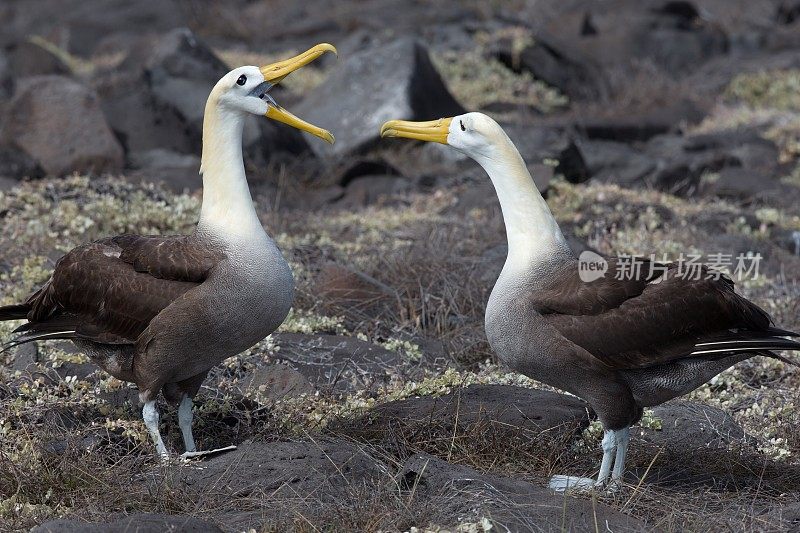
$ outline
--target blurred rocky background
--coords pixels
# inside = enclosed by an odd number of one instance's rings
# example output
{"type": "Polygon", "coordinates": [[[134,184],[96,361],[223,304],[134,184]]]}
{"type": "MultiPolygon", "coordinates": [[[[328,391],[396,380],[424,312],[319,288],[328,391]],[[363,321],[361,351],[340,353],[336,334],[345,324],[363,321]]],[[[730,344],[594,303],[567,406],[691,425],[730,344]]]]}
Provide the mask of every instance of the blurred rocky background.
{"type": "MultiPolygon", "coordinates": [[[[769,311],[781,327],[800,331],[800,0],[602,0],[416,1],[3,0],[0,14],[0,304],[19,300],[46,279],[57,257],[82,242],[119,232],[172,233],[190,231],[199,209],[199,161],[204,103],[213,84],[232,67],[280,60],[325,41],[340,51],[286,78],[272,93],[284,107],[337,135],[333,147],[266,119],[252,118],[245,129],[245,161],[258,212],[292,264],[299,289],[294,312],[277,334],[214,372],[197,400],[197,435],[201,449],[238,443],[238,451],[188,466],[158,466],[140,421],[135,390],[99,372],[68,344],[28,347],[0,356],[0,530],[76,531],[142,528],[202,531],[417,531],[664,530],[784,531],[800,527],[800,372],[777,361],[750,360],[724,373],[688,397],[648,412],[631,448],[629,486],[598,498],[555,496],[543,488],[552,473],[589,474],[599,459],[599,427],[583,403],[498,367],[483,334],[484,304],[506,255],[497,199],[482,169],[444,146],[378,139],[379,125],[388,118],[433,119],[475,109],[495,117],[515,142],[575,250],[677,257],[681,254],[761,255],[759,277],[742,280],[738,289],[769,311]]],[[[180,450],[173,413],[163,406],[170,444],[180,450]]]]}

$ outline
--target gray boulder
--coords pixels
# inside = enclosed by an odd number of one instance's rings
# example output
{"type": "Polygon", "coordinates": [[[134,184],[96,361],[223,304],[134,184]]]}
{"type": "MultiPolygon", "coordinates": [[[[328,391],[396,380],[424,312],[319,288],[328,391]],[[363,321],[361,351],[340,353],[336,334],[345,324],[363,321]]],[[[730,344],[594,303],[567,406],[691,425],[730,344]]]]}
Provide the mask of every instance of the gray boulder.
{"type": "Polygon", "coordinates": [[[778,160],[779,152],[774,143],[761,137],[756,131],[746,129],[715,132],[689,136],[672,133],[657,135],[649,139],[646,143],[630,144],[606,140],[578,140],[577,145],[592,177],[624,186],[644,186],[686,196],[695,194],[699,191],[744,200],[760,197],[778,185],[774,178],[782,174],[778,160]],[[721,173],[719,182],[708,187],[701,186],[701,178],[708,173],[721,173]]]}
{"type": "Polygon", "coordinates": [[[46,174],[37,161],[27,153],[9,145],[0,145],[0,177],[9,179],[15,185],[17,180],[24,178],[41,178],[46,174]]]}
{"type": "Polygon", "coordinates": [[[343,391],[370,388],[387,384],[391,374],[404,364],[399,354],[385,349],[377,345],[353,337],[320,334],[278,333],[272,336],[279,348],[275,358],[290,365],[302,374],[315,386],[319,388],[343,391]]]}
{"type": "Polygon", "coordinates": [[[315,389],[304,375],[287,365],[281,364],[273,364],[269,365],[261,365],[249,371],[232,386],[234,391],[246,398],[258,401],[269,400],[279,400],[313,393],[315,389]]]}
{"type": "Polygon", "coordinates": [[[550,42],[545,38],[537,37],[534,43],[527,46],[518,53],[513,50],[511,40],[504,40],[497,44],[493,52],[496,57],[508,67],[515,71],[526,71],[531,73],[533,77],[555,87],[572,99],[597,98],[606,95],[608,91],[607,84],[600,69],[587,57],[574,54],[572,51],[556,42],[550,42]]]}
{"type": "Polygon", "coordinates": [[[682,76],[714,58],[725,54],[728,49],[728,40],[725,30],[705,17],[698,3],[685,1],[642,2],[638,0],[610,0],[601,4],[595,3],[573,2],[559,15],[546,22],[537,36],[562,54],[612,70],[631,68],[636,63],[649,62],[672,75],[682,76]]]}
{"type": "Polygon", "coordinates": [[[423,396],[394,401],[377,406],[361,418],[343,423],[349,433],[374,438],[392,435],[400,426],[411,430],[435,426],[452,433],[456,425],[462,430],[467,430],[471,427],[488,425],[495,431],[534,431],[538,434],[545,433],[552,438],[558,439],[568,437],[588,426],[589,416],[587,405],[579,399],[562,394],[507,385],[472,385],[441,396],[423,396]]]}
{"type": "Polygon", "coordinates": [[[740,444],[746,441],[746,435],[744,431],[729,413],[717,408],[697,403],[685,401],[669,402],[653,409],[654,416],[661,419],[661,430],[641,429],[641,436],[647,442],[668,449],[696,450],[714,448],[725,448],[732,444],[740,444]]]}
{"type": "Polygon", "coordinates": [[[729,167],[721,170],[717,181],[710,185],[706,193],[712,195],[735,200],[750,201],[757,199],[762,199],[777,188],[780,183],[775,177],[760,169],[749,169],[738,167],[729,167]]]}
{"type": "Polygon", "coordinates": [[[409,193],[413,188],[413,184],[405,178],[399,176],[383,175],[366,175],[351,180],[345,188],[344,195],[336,204],[348,208],[359,208],[381,202],[385,203],[398,196],[409,193]]]}
{"type": "Polygon", "coordinates": [[[192,154],[184,154],[160,148],[133,153],[128,156],[129,166],[135,170],[129,173],[129,177],[139,179],[143,181],[161,183],[177,193],[186,190],[194,190],[202,187],[202,180],[199,173],[200,167],[200,157],[192,154]]]}
{"type": "Polygon", "coordinates": [[[592,178],[602,181],[615,183],[625,186],[634,185],[655,169],[656,161],[624,143],[602,140],[590,140],[586,139],[578,142],[579,149],[586,163],[588,171],[592,178]]]}
{"type": "Polygon", "coordinates": [[[6,109],[0,141],[20,150],[37,163],[47,174],[59,176],[73,172],[118,172],[123,167],[123,150],[105,120],[95,92],[66,77],[56,76],[35,76],[19,80],[14,97],[6,109]]]}
{"type": "MultiPolygon", "coordinates": [[[[128,153],[132,154],[159,149],[198,156],[202,148],[202,128],[206,101],[213,87],[230,69],[214,54],[212,50],[188,29],[180,28],[166,33],[154,42],[141,41],[118,70],[100,77],[95,83],[111,127],[122,141],[128,153]]],[[[299,153],[306,150],[307,146],[296,130],[273,122],[263,117],[250,116],[246,119],[243,135],[244,155],[247,161],[262,164],[278,152],[299,153]]]]}
{"type": "Polygon", "coordinates": [[[689,99],[670,95],[670,98],[660,101],[655,100],[644,104],[615,106],[601,112],[595,112],[579,118],[574,123],[574,127],[583,132],[588,138],[622,142],[646,141],[657,135],[679,130],[683,125],[697,123],[707,114],[699,104],[689,99]]]}
{"type": "Polygon", "coordinates": [[[465,111],[451,96],[431,62],[424,46],[412,38],[402,38],[389,44],[365,50],[350,57],[335,69],[321,86],[312,91],[296,108],[296,114],[312,123],[336,133],[337,141],[334,145],[318,142],[309,143],[318,156],[340,157],[357,152],[377,142],[381,125],[389,119],[426,120],[455,115],[465,111]]]}
{"type": "Polygon", "coordinates": [[[567,133],[562,129],[553,127],[510,124],[504,124],[503,128],[519,151],[527,165],[540,191],[546,190],[548,180],[541,168],[532,168],[541,164],[545,160],[550,159],[558,161],[555,171],[561,174],[572,183],[580,183],[589,179],[589,172],[582,154],[576,145],[571,135],[567,133]]]}
{"type": "Polygon", "coordinates": [[[546,532],[551,531],[596,531],[596,525],[601,525],[603,531],[625,532],[638,531],[652,531],[645,523],[624,514],[605,504],[566,495],[557,495],[548,489],[525,481],[492,474],[484,474],[465,466],[452,464],[427,454],[415,454],[404,463],[398,475],[398,484],[403,491],[413,491],[418,498],[448,494],[446,505],[453,507],[453,515],[462,516],[466,513],[488,517],[500,531],[546,532]]]}
{"type": "Polygon", "coordinates": [[[24,3],[24,8],[13,8],[4,13],[4,30],[0,39],[0,43],[19,41],[30,35],[39,35],[48,36],[60,46],[75,54],[86,57],[91,54],[98,42],[109,35],[117,33],[140,34],[151,32],[162,32],[180,25],[186,16],[179,3],[171,0],[155,2],[131,2],[127,0],[37,0],[24,3]]]}
{"type": "Polygon", "coordinates": [[[365,489],[390,480],[387,466],[370,455],[363,449],[346,441],[320,438],[309,441],[287,442],[243,442],[237,449],[182,468],[179,472],[188,491],[196,493],[200,501],[216,502],[225,501],[225,505],[215,512],[215,518],[230,531],[262,530],[269,523],[287,524],[300,513],[307,515],[325,506],[337,506],[355,494],[362,494],[365,489]]]}

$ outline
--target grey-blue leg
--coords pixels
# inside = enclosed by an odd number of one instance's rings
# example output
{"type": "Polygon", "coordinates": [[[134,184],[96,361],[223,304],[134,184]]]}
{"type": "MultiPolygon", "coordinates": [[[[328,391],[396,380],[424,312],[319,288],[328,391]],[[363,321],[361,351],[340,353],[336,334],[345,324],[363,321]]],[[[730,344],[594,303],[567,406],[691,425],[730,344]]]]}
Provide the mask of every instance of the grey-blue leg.
{"type": "Polygon", "coordinates": [[[606,487],[609,477],[614,481],[620,480],[624,472],[624,466],[630,435],[630,427],[619,430],[605,430],[602,442],[603,456],[597,480],[575,476],[556,475],[552,477],[549,483],[550,488],[559,492],[567,490],[587,490],[606,487]]]}
{"type": "Polygon", "coordinates": [[[193,414],[192,410],[193,406],[193,401],[188,395],[184,395],[178,409],[178,419],[184,442],[186,452],[195,452],[196,448],[192,432],[192,426],[193,414]]]}
{"type": "Polygon", "coordinates": [[[630,437],[630,426],[621,430],[615,432],[616,446],[617,447],[612,476],[612,481],[616,481],[621,479],[624,473],[624,468],[630,437]]]}
{"type": "Polygon", "coordinates": [[[608,478],[611,471],[614,455],[617,445],[616,432],[613,430],[605,430],[601,445],[603,450],[603,456],[599,473],[596,485],[600,486],[604,485],[608,478]]]}
{"type": "Polygon", "coordinates": [[[161,437],[159,429],[159,414],[157,409],[155,400],[145,402],[142,412],[143,420],[154,443],[156,448],[156,452],[163,458],[168,458],[169,455],[161,437]]]}

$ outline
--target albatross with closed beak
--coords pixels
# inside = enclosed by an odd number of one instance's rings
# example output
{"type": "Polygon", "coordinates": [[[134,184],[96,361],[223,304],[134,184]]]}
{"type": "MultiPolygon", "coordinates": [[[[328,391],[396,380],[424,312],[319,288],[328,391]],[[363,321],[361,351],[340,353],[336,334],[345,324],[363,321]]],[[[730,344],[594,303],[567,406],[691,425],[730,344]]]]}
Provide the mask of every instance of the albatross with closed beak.
{"type": "Polygon", "coordinates": [[[334,143],[331,133],[301,120],[278,105],[268,91],[283,78],[327,52],[337,52],[331,44],[320,44],[293,58],[263,67],[243,66],[228,73],[213,87],[205,108],[201,167],[203,198],[199,221],[193,234],[182,236],[154,236],[124,235],[106,238],[73,249],[59,260],[50,279],[23,303],[0,308],[0,320],[26,319],[4,349],[33,341],[69,338],[99,366],[117,379],[136,383],[143,406],[143,418],[160,456],[169,456],[160,434],[156,399],[161,390],[170,402],[179,403],[178,417],[187,455],[197,453],[192,433],[192,400],[210,369],[223,360],[249,348],[274,331],[285,320],[293,301],[294,282],[290,268],[273,240],[265,233],[253,205],[242,160],[242,130],[248,114],[263,115],[334,143]]]}
{"type": "MultiPolygon", "coordinates": [[[[692,391],[729,366],[758,354],[791,363],[773,350],[800,350],[800,343],[786,338],[799,335],[774,327],[767,313],[735,292],[731,279],[704,270],[701,276],[681,276],[675,263],[656,268],[633,269],[632,276],[603,276],[591,282],[581,280],[578,263],[514,144],[494,120],[478,112],[429,122],[389,121],[382,126],[382,137],[401,137],[447,144],[475,160],[488,173],[499,199],[507,234],[509,254],[489,299],[485,316],[487,339],[502,362],[527,376],[579,396],[591,405],[604,427],[603,456],[597,480],[570,476],[554,476],[550,484],[555,490],[604,486],[610,477],[615,482],[622,477],[631,426],[640,420],[643,410],[692,391]]],[[[611,258],[606,272],[613,273],[622,260],[611,258]]]]}

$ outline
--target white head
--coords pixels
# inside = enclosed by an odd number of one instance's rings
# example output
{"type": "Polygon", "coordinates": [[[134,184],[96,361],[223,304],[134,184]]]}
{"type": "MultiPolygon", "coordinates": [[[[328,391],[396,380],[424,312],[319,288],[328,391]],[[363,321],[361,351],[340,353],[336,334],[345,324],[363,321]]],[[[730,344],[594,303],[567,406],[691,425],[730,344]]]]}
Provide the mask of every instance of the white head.
{"type": "Polygon", "coordinates": [[[268,95],[274,84],[265,80],[258,66],[244,66],[232,70],[220,79],[212,90],[209,101],[213,100],[215,106],[222,106],[228,110],[259,115],[266,115],[268,111],[268,98],[272,98],[268,95]]]}
{"type": "Polygon", "coordinates": [[[448,145],[478,161],[487,157],[492,158],[498,148],[503,148],[511,142],[499,124],[486,115],[476,112],[471,112],[462,115],[425,122],[415,122],[399,120],[388,121],[381,128],[381,137],[401,137],[439,143],[448,145]]]}
{"type": "Polygon", "coordinates": [[[226,111],[244,115],[249,114],[262,115],[312,134],[333,144],[334,138],[330,132],[308,123],[292,114],[278,104],[269,93],[271,89],[292,72],[306,65],[326,52],[330,51],[336,53],[335,47],[328,44],[320,44],[295,57],[262,67],[245,66],[234,69],[219,80],[213,89],[206,105],[206,114],[222,111],[226,111]]]}

